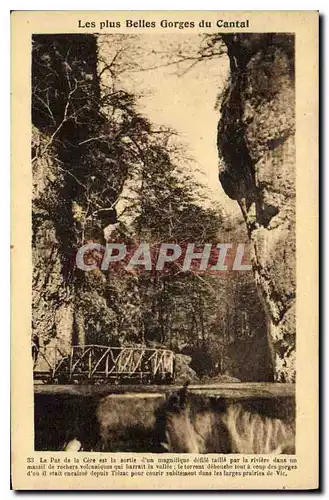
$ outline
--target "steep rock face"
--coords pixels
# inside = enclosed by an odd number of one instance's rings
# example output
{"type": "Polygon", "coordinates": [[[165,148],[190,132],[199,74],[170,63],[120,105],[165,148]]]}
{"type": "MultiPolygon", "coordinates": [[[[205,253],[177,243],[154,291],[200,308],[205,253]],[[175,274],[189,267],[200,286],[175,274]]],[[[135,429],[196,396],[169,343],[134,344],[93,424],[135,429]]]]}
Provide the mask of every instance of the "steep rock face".
{"type": "Polygon", "coordinates": [[[95,37],[90,36],[42,35],[34,35],[33,40],[32,65],[32,154],[33,189],[32,194],[32,247],[33,265],[32,288],[32,321],[33,339],[41,345],[56,345],[64,351],[71,346],[73,335],[79,336],[79,310],[75,305],[77,293],[81,287],[74,265],[76,250],[79,244],[72,203],[77,200],[83,191],[84,180],[88,173],[84,160],[84,152],[76,145],[85,139],[90,130],[86,125],[95,112],[94,102],[99,94],[97,74],[97,46],[95,37]]]}
{"type": "Polygon", "coordinates": [[[273,367],[276,381],[291,382],[295,380],[295,139],[294,40],[292,36],[284,34],[223,35],[230,60],[231,75],[228,86],[224,93],[218,130],[218,145],[220,160],[219,178],[226,194],[239,203],[245,220],[253,252],[253,269],[268,315],[268,331],[273,353],[273,367]]]}
{"type": "MultiPolygon", "coordinates": [[[[57,231],[55,216],[59,211],[63,217],[69,217],[70,201],[65,202],[59,193],[64,184],[63,175],[59,174],[50,152],[32,162],[33,174],[32,211],[33,234],[32,247],[33,270],[32,283],[32,301],[33,315],[32,324],[34,337],[42,344],[51,342],[51,339],[56,338],[60,348],[66,349],[70,345],[73,325],[73,290],[72,283],[69,277],[69,263],[62,251],[60,237],[57,231]]],[[[45,146],[49,138],[34,127],[32,135],[32,150],[34,151],[45,146]]]]}

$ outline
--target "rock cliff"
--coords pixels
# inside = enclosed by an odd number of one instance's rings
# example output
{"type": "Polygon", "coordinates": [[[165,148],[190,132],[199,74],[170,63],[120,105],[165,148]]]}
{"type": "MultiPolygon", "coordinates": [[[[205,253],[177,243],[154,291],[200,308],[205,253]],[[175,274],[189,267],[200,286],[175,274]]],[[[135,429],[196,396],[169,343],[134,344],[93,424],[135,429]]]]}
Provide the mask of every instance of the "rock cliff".
{"type": "Polygon", "coordinates": [[[286,34],[231,34],[223,36],[230,62],[230,78],[222,100],[220,121],[218,126],[219,174],[220,181],[227,195],[238,202],[244,217],[253,251],[253,267],[256,281],[267,310],[269,339],[273,354],[273,368],[276,381],[293,382],[295,378],[295,179],[295,97],[294,74],[294,37],[286,34]]]}
{"type": "Polygon", "coordinates": [[[32,65],[32,162],[33,178],[32,207],[33,297],[32,304],[33,310],[32,321],[33,339],[39,343],[51,345],[54,340],[64,351],[71,345],[73,335],[79,335],[79,309],[77,305],[77,291],[81,289],[81,284],[74,266],[76,250],[79,240],[72,202],[80,199],[84,192],[85,179],[88,178],[88,158],[85,150],[79,146],[91,132],[91,125],[87,126],[86,122],[98,124],[96,100],[99,95],[99,85],[97,75],[97,45],[95,37],[80,35],[34,35],[33,40],[32,65]]]}

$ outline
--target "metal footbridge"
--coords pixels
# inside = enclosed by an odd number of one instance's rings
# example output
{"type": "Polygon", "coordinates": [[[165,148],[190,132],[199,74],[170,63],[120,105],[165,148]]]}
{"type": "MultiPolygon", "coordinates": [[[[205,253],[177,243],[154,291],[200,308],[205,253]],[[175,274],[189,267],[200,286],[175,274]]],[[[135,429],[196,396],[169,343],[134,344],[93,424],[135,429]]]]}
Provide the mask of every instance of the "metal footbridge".
{"type": "Polygon", "coordinates": [[[165,349],[149,348],[143,346],[135,347],[114,347],[98,345],[74,345],[68,352],[56,346],[44,346],[32,349],[34,381],[42,381],[46,383],[114,383],[118,384],[131,383],[170,383],[174,381],[174,353],[170,350],[165,349]]]}

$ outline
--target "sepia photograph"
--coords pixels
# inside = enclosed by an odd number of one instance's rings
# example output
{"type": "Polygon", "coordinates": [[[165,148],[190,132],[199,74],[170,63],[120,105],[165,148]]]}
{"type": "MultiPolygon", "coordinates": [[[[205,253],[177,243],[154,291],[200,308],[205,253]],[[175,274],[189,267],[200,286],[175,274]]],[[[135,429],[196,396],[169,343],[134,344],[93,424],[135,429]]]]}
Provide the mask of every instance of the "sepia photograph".
{"type": "Polygon", "coordinates": [[[31,58],[32,281],[31,370],[34,388],[34,447],[35,451],[224,454],[295,454],[296,311],[296,282],[295,33],[241,32],[237,24],[213,32],[190,33],[191,22],[176,21],[177,32],[165,33],[176,22],[163,15],[160,31],[115,33],[115,25],[106,20],[97,33],[32,33],[31,58]],[[103,33],[101,28],[113,28],[113,33],[103,33]]]}

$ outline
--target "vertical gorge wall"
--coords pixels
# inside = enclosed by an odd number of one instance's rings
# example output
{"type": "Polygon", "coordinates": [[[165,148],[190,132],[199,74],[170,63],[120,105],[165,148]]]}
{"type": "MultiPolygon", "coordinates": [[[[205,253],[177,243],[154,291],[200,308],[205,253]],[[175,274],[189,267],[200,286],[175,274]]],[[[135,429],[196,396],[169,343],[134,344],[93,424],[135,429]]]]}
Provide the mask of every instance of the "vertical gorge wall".
{"type": "Polygon", "coordinates": [[[227,195],[238,202],[244,217],[253,251],[253,267],[256,280],[268,314],[269,341],[273,352],[273,368],[276,381],[293,382],[295,378],[295,196],[295,98],[294,71],[294,38],[290,34],[231,34],[223,36],[230,61],[230,79],[224,94],[221,109],[221,116],[218,126],[218,145],[220,160],[219,179],[227,195]]]}
{"type": "Polygon", "coordinates": [[[97,46],[95,37],[79,35],[35,35],[33,39],[32,62],[32,169],[33,173],[32,212],[33,235],[32,244],[33,266],[33,335],[39,339],[39,344],[48,343],[55,338],[59,346],[65,349],[71,344],[73,335],[78,333],[77,309],[75,302],[79,285],[74,266],[75,251],[79,242],[73,215],[72,201],[78,201],[85,191],[84,185],[88,172],[88,165],[85,159],[85,151],[79,145],[91,132],[91,127],[86,125],[92,117],[97,126],[97,99],[99,92],[97,73],[97,46]]]}

